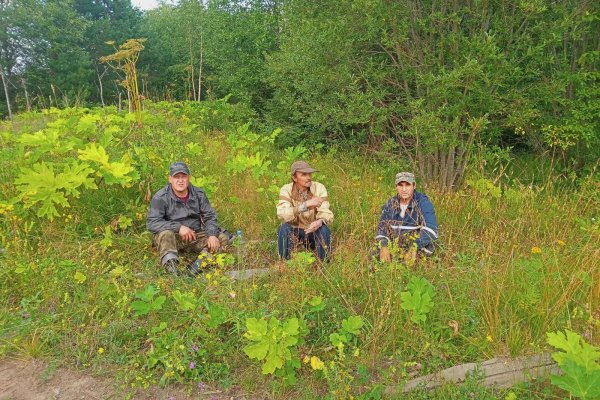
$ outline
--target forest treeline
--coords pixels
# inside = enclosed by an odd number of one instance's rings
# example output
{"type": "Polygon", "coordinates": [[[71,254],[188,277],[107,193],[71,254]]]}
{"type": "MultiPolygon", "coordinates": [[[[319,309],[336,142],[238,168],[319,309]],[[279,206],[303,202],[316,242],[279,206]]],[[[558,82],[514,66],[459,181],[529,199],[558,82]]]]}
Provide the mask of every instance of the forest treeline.
{"type": "Polygon", "coordinates": [[[129,38],[145,38],[137,65],[139,90],[144,99],[197,101],[227,97],[230,102],[243,103],[264,129],[282,127],[284,144],[342,141],[370,145],[393,154],[403,154],[424,177],[445,187],[456,187],[477,148],[520,146],[527,150],[557,156],[568,170],[588,170],[598,163],[600,143],[600,90],[598,85],[600,60],[600,2],[591,0],[548,1],[544,0],[409,0],[405,1],[371,0],[340,1],[336,0],[184,0],[142,13],[127,0],[0,0],[0,73],[4,89],[0,96],[0,113],[7,117],[9,104],[13,113],[37,108],[83,105],[116,105],[127,100],[126,89],[119,83],[124,77],[100,60],[129,38]]]}

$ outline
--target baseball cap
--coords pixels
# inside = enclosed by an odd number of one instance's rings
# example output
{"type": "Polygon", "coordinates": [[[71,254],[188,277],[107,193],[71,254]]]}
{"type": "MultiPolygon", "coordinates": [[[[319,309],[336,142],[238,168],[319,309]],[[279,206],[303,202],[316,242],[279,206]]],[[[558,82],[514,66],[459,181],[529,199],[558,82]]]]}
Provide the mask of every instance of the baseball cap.
{"type": "Polygon", "coordinates": [[[311,173],[319,171],[315,169],[310,166],[307,162],[303,161],[295,161],[291,166],[291,173],[293,176],[296,172],[311,173]]]}
{"type": "Polygon", "coordinates": [[[169,172],[170,176],[173,176],[179,173],[183,173],[190,176],[190,172],[188,167],[186,163],[180,161],[176,161],[170,165],[169,172]]]}
{"type": "Polygon", "coordinates": [[[395,180],[395,184],[397,185],[401,182],[407,182],[411,184],[415,184],[415,177],[413,173],[407,172],[401,172],[397,174],[396,175],[395,180]]]}

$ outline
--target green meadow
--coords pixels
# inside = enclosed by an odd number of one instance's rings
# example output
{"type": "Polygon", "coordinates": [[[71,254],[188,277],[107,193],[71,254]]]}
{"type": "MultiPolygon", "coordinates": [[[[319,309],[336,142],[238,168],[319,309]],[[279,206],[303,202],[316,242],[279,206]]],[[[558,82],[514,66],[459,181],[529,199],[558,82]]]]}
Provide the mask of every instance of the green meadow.
{"type": "Polygon", "coordinates": [[[394,173],[411,168],[409,159],[359,146],[282,146],[278,139],[285,131],[266,131],[243,106],[222,101],[147,103],[139,127],[131,114],[117,112],[116,107],[51,109],[21,114],[0,126],[0,357],[40,359],[116,380],[124,398],[148,386],[182,385],[195,398],[205,398],[204,387],[238,390],[257,398],[346,399],[414,398],[547,399],[594,396],[600,327],[600,184],[594,171],[582,176],[557,176],[550,158],[528,156],[497,157],[482,150],[470,164],[460,189],[452,191],[416,183],[433,201],[440,226],[440,246],[431,258],[382,265],[370,259],[382,204],[395,193],[394,173]],[[222,225],[232,232],[243,231],[228,254],[209,258],[204,272],[196,279],[168,276],[160,267],[145,222],[150,196],[166,184],[168,165],[177,159],[189,163],[195,184],[205,189],[222,225]],[[289,165],[296,159],[306,159],[320,171],[313,177],[327,187],[335,219],[332,225],[334,252],[333,261],[322,266],[311,253],[301,252],[287,263],[278,261],[276,243],[277,218],[275,211],[280,186],[289,181],[289,165]],[[558,351],[561,337],[568,344],[563,383],[546,378],[504,389],[484,387],[481,374],[471,375],[463,385],[445,385],[435,391],[416,390],[407,395],[386,393],[386,387],[400,387],[411,378],[468,362],[481,362],[498,356],[515,357],[558,351]],[[228,271],[268,268],[269,274],[245,280],[231,280],[228,271]],[[563,336],[567,330],[580,336],[563,336]]]}

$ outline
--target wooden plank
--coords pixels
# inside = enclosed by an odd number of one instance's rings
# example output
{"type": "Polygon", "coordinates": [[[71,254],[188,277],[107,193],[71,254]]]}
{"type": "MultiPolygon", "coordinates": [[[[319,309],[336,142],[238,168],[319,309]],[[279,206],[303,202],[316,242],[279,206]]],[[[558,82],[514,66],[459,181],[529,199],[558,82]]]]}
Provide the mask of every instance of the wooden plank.
{"type": "Polygon", "coordinates": [[[269,268],[258,268],[256,269],[238,270],[234,270],[225,272],[225,275],[235,280],[247,280],[264,276],[270,273],[273,270],[269,268]]]}
{"type": "Polygon", "coordinates": [[[396,395],[401,392],[406,393],[420,387],[430,390],[448,383],[458,384],[464,382],[468,374],[473,373],[478,366],[484,377],[483,385],[487,387],[494,386],[504,388],[510,387],[519,382],[523,382],[538,378],[560,373],[559,368],[548,353],[544,353],[536,355],[512,359],[502,357],[489,360],[479,363],[469,363],[456,366],[431,374],[410,380],[404,385],[389,386],[386,390],[386,395],[396,395]]]}

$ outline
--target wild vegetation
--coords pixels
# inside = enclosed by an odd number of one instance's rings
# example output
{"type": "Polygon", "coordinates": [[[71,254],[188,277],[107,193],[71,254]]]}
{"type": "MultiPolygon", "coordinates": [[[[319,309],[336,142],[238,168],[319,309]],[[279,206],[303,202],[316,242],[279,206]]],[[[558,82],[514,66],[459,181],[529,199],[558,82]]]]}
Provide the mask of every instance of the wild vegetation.
{"type": "Polygon", "coordinates": [[[594,399],[600,326],[600,255],[599,192],[597,175],[554,179],[552,160],[515,160],[483,151],[469,169],[464,187],[450,193],[431,184],[424,188],[435,204],[443,238],[436,256],[410,265],[401,261],[385,267],[369,259],[381,204],[394,193],[393,176],[398,170],[411,167],[408,160],[365,156],[361,147],[352,153],[334,146],[325,151],[298,145],[277,151],[275,142],[285,131],[260,132],[248,120],[253,113],[241,105],[222,101],[146,103],[140,127],[134,114],[117,111],[115,107],[50,109],[40,113],[24,113],[2,124],[0,229],[2,268],[0,275],[0,355],[48,358],[94,371],[115,371],[125,395],[147,385],[182,383],[201,398],[206,387],[241,388],[244,392],[271,398],[386,398],[384,387],[459,363],[480,361],[500,355],[518,356],[550,350],[548,343],[572,355],[555,357],[567,375],[554,379],[504,390],[483,388],[475,375],[464,385],[410,394],[414,398],[554,398],[570,390],[574,395],[594,399]],[[167,276],[159,267],[144,223],[150,195],[164,184],[169,162],[179,158],[191,164],[195,183],[206,189],[224,227],[244,232],[229,255],[207,258],[207,269],[197,280],[167,276]],[[316,178],[327,186],[336,219],[333,225],[334,261],[321,267],[310,253],[300,253],[282,270],[276,268],[275,211],[279,186],[289,180],[288,166],[294,158],[309,158],[320,171],[316,178]],[[268,276],[240,281],[229,279],[228,270],[271,267],[268,276]]]}
{"type": "Polygon", "coordinates": [[[410,393],[411,398],[514,398],[598,397],[600,312],[600,133],[600,1],[422,1],[180,0],[141,12],[127,1],[55,0],[0,0],[0,261],[0,355],[43,358],[99,373],[115,372],[126,397],[142,386],[181,383],[198,397],[205,397],[207,385],[272,398],[373,399],[395,397],[384,388],[460,363],[550,351],[564,375],[503,390],[481,386],[481,374],[472,374],[464,385],[410,393]],[[190,163],[194,184],[205,189],[225,228],[240,233],[230,254],[202,258],[205,271],[197,280],[166,276],[158,266],[145,221],[150,198],[166,181],[167,166],[176,159],[190,163]],[[327,186],[334,214],[334,259],[323,267],[310,252],[301,252],[282,266],[276,256],[276,204],[279,187],[289,181],[289,165],[296,159],[307,159],[319,169],[316,179],[327,186]],[[394,193],[393,176],[402,169],[417,172],[418,186],[433,200],[441,228],[440,247],[432,258],[383,266],[370,259],[381,204],[394,193]],[[240,281],[230,279],[230,271],[269,267],[269,275],[240,281]]]}

